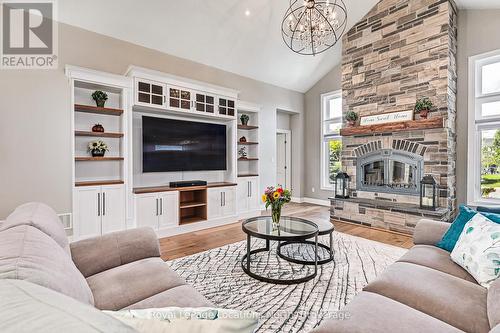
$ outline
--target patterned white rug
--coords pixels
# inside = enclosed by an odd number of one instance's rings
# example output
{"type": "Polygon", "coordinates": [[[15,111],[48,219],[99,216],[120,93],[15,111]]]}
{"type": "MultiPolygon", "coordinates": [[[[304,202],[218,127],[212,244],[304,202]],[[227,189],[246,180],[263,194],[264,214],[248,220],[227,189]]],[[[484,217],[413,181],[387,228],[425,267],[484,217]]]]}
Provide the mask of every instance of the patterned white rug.
{"type": "MultiPolygon", "coordinates": [[[[371,281],[386,268],[405,253],[404,249],[340,233],[334,232],[333,237],[334,260],[329,263],[319,266],[318,275],[313,279],[305,283],[292,285],[280,285],[261,282],[250,277],[242,271],[240,260],[246,249],[246,241],[240,242],[168,262],[173,269],[218,307],[241,310],[251,310],[260,314],[260,320],[257,332],[307,332],[314,328],[324,319],[342,316],[342,309],[365,285],[371,281]]],[[[299,277],[311,272],[314,266],[304,266],[290,263],[277,257],[273,245],[271,253],[264,252],[252,256],[252,271],[275,278],[299,277]]],[[[292,251],[296,256],[310,256],[310,247],[296,248],[289,247],[287,251],[292,251]]],[[[259,240],[252,242],[252,249],[264,246],[264,242],[259,240]]],[[[328,245],[328,236],[322,236],[319,240],[328,245]]]]}

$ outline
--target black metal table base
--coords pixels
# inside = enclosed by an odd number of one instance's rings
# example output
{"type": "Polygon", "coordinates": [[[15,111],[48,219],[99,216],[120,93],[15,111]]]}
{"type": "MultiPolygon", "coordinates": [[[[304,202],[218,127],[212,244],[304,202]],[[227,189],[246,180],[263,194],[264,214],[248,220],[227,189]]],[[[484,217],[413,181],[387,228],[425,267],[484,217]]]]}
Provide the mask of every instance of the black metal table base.
{"type": "MultiPolygon", "coordinates": [[[[287,285],[296,284],[306,282],[316,277],[318,269],[318,246],[322,245],[318,243],[318,236],[315,236],[315,242],[307,241],[307,243],[311,243],[315,245],[315,254],[316,262],[312,262],[315,268],[313,273],[303,277],[299,278],[285,280],[266,277],[252,272],[250,266],[251,260],[250,256],[257,253],[270,251],[270,241],[266,239],[266,247],[257,249],[251,250],[251,236],[247,234],[247,253],[242,256],[241,263],[242,268],[246,274],[260,281],[268,283],[287,285]]],[[[284,259],[291,262],[288,258],[280,256],[284,259]]]]}
{"type": "MultiPolygon", "coordinates": [[[[315,242],[305,240],[307,241],[287,241],[278,243],[277,252],[278,256],[283,259],[293,263],[305,265],[316,265],[315,261],[311,260],[303,260],[291,257],[286,256],[281,252],[281,248],[288,245],[295,244],[307,244],[311,245],[316,246],[315,242]]],[[[330,242],[329,246],[325,245],[326,244],[319,243],[316,245],[324,249],[328,252],[329,256],[326,258],[318,258],[317,263],[318,265],[322,265],[330,262],[334,259],[333,255],[332,244],[333,238],[331,231],[329,234],[329,242],[330,242]]]]}

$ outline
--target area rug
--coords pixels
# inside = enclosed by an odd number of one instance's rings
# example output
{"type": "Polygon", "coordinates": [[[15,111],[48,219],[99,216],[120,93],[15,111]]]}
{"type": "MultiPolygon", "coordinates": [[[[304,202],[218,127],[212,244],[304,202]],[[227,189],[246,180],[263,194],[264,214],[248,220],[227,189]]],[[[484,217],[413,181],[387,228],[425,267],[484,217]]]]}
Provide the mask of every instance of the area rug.
{"type": "MultiPolygon", "coordinates": [[[[333,232],[333,250],[334,260],[319,267],[317,277],[305,283],[292,285],[280,285],[261,282],[250,277],[242,271],[240,259],[246,251],[246,241],[236,243],[168,262],[173,269],[218,307],[239,310],[251,310],[260,314],[259,326],[256,332],[308,332],[328,318],[341,319],[345,314],[342,310],[349,301],[367,284],[405,253],[404,249],[340,233],[333,232]]],[[[299,277],[310,273],[315,267],[292,264],[276,256],[274,244],[269,252],[263,252],[252,256],[252,270],[269,277],[286,279],[292,277],[299,277]]],[[[312,257],[312,247],[291,245],[283,249],[284,254],[306,257],[312,257]]],[[[252,249],[265,246],[264,241],[252,241],[252,249]]],[[[328,244],[328,237],[322,236],[319,241],[328,244]]]]}

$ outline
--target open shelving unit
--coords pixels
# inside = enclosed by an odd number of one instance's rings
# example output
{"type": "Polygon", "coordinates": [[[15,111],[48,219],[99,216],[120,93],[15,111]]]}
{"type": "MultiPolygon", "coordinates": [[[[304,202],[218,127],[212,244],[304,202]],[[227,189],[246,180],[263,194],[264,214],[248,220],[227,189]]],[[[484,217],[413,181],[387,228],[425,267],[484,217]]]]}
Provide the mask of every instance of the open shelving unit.
{"type": "Polygon", "coordinates": [[[247,125],[238,124],[237,129],[237,143],[238,151],[243,148],[244,148],[247,153],[247,157],[243,158],[238,153],[238,177],[258,177],[259,173],[259,125],[259,112],[249,110],[246,108],[244,109],[238,109],[238,122],[240,122],[240,118],[242,114],[248,115],[250,119],[247,125]],[[247,140],[240,140],[243,136],[247,140]]]}
{"type": "Polygon", "coordinates": [[[116,185],[125,184],[125,164],[126,146],[124,142],[127,122],[125,110],[126,102],[123,89],[115,86],[83,80],[75,80],[73,86],[73,98],[74,164],[74,187],[91,186],[116,185]],[[109,150],[104,157],[93,157],[87,150],[88,143],[96,140],[101,140],[108,144],[109,150]],[[96,89],[106,92],[108,96],[105,107],[97,107],[91,96],[96,89]],[[93,132],[92,127],[97,124],[101,124],[104,128],[105,132],[93,132]]]}
{"type": "Polygon", "coordinates": [[[207,219],[207,189],[205,188],[200,189],[192,188],[179,188],[179,223],[180,225],[203,221],[207,219]]]}

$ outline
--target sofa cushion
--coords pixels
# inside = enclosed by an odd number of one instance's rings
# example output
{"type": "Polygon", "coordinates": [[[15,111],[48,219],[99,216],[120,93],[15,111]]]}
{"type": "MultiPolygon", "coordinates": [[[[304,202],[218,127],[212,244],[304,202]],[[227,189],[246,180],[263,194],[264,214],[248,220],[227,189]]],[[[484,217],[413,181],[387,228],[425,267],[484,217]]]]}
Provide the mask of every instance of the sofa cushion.
{"type": "Polygon", "coordinates": [[[391,299],[371,292],[361,292],[349,303],[343,311],[346,317],[343,319],[331,319],[323,321],[319,327],[310,333],[361,333],[365,332],[376,333],[398,332],[413,333],[431,332],[450,333],[458,333],[462,331],[446,323],[391,299]]]}
{"type": "Polygon", "coordinates": [[[491,328],[500,324],[500,279],[498,279],[491,284],[489,290],[488,289],[487,303],[488,315],[491,328]]]}
{"type": "Polygon", "coordinates": [[[187,285],[179,285],[181,286],[174,287],[165,291],[154,295],[150,297],[128,306],[124,309],[142,309],[162,307],[211,307],[214,305],[191,286],[187,285]]]}
{"type": "Polygon", "coordinates": [[[2,225],[0,231],[20,225],[29,225],[40,230],[49,236],[69,254],[69,245],[67,235],[61,222],[55,211],[47,205],[42,203],[33,202],[33,203],[24,204],[16,208],[13,213],[10,214],[2,225]]]}
{"type": "Polygon", "coordinates": [[[2,332],[34,332],[41,333],[64,332],[111,332],[122,333],[136,332],[134,329],[90,306],[81,303],[69,297],[46,288],[21,280],[0,279],[0,324],[2,332]]]}
{"type": "Polygon", "coordinates": [[[82,303],[93,304],[93,300],[92,293],[85,279],[75,266],[70,257],[53,239],[38,229],[27,225],[21,225],[0,232],[0,279],[16,279],[25,280],[48,288],[74,298],[82,303]]]}
{"type": "Polygon", "coordinates": [[[130,305],[172,288],[185,284],[185,281],[180,277],[160,258],[149,258],[130,263],[98,273],[87,278],[87,281],[93,293],[96,307],[102,310],[120,310],[130,305]]]}
{"type": "Polygon", "coordinates": [[[405,255],[398,260],[400,262],[407,262],[431,268],[471,282],[476,283],[476,280],[465,270],[451,260],[450,253],[435,246],[423,245],[416,245],[409,250],[405,255]]]}
{"type": "Polygon", "coordinates": [[[427,267],[404,262],[397,262],[391,266],[373,282],[366,286],[364,290],[385,296],[445,322],[464,331],[472,333],[484,333],[489,331],[490,327],[487,314],[487,290],[479,285],[427,267]]]}

